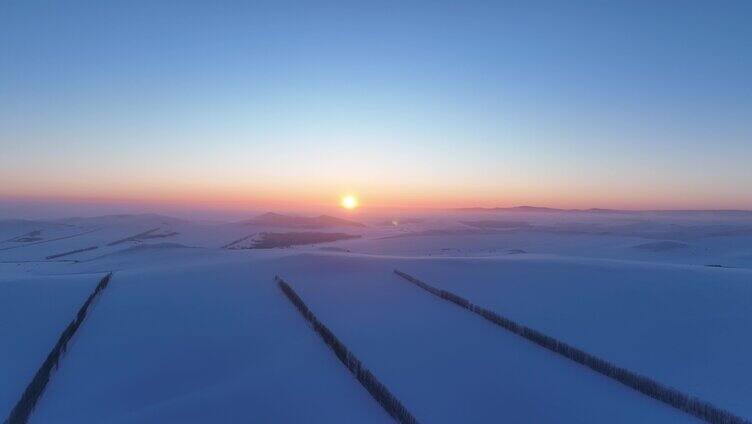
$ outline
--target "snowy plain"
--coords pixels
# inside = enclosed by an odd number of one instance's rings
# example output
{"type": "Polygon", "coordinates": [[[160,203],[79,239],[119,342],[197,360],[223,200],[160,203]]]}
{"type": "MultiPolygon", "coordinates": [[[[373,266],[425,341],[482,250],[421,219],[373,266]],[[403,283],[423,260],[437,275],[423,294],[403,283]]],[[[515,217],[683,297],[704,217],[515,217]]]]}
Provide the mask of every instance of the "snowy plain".
{"type": "Polygon", "coordinates": [[[345,221],[321,217],[300,219],[269,215],[237,222],[203,223],[156,215],[130,215],[39,221],[17,219],[0,222],[0,331],[7,342],[0,351],[0,415],[6,416],[83,301],[104,274],[115,273],[74,338],[30,418],[36,423],[235,422],[391,422],[387,415],[290,304],[273,281],[275,274],[287,279],[312,310],[402,402],[421,423],[500,421],[550,423],[645,422],[700,422],[694,418],[543,349],[401,280],[391,271],[399,269],[601,357],[745,417],[752,418],[748,331],[752,324],[752,212],[476,211],[475,210],[346,216],[345,221]],[[253,248],[260,235],[302,232],[346,233],[358,238],[272,249],[253,248]]]}

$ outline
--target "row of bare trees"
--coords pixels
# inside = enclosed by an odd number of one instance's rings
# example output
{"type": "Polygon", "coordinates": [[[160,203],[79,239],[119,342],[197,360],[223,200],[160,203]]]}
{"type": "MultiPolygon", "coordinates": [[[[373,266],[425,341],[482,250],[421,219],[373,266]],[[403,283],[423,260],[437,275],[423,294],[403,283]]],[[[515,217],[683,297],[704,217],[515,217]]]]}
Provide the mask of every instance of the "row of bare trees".
{"type": "Polygon", "coordinates": [[[751,424],[747,420],[715,406],[707,402],[681,392],[656,381],[650,378],[618,366],[556,339],[504,317],[492,311],[474,304],[466,299],[448,291],[434,287],[408,274],[397,270],[393,270],[397,275],[431,293],[471,311],[504,328],[524,338],[615,380],[644,394],[697,417],[710,423],[719,424],[751,424]]]}
{"type": "Polygon", "coordinates": [[[5,422],[9,424],[26,424],[33,410],[44,391],[50,379],[52,372],[58,367],[61,356],[66,352],[68,344],[86,317],[92,303],[96,298],[107,286],[113,273],[110,273],[101,279],[91,294],[80,308],[75,317],[62,333],[57,342],[25,390],[20,399],[11,411],[5,422]]]}
{"type": "Polygon", "coordinates": [[[93,250],[98,249],[98,246],[90,246],[92,247],[88,247],[74,250],[68,251],[61,253],[48,256],[45,259],[49,260],[58,258],[78,253],[80,253],[93,250]]]}
{"type": "Polygon", "coordinates": [[[386,411],[399,422],[411,424],[418,422],[413,416],[397,398],[373,375],[325,325],[321,323],[289,284],[278,276],[274,278],[283,292],[315,330],[329,346],[344,365],[355,375],[358,380],[386,411]]]}

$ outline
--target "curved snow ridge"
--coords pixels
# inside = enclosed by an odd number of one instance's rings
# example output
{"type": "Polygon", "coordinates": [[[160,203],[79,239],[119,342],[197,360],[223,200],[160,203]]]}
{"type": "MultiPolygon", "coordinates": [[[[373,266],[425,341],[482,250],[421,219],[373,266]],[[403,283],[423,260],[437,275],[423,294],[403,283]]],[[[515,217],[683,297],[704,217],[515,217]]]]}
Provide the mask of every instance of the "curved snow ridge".
{"type": "Polygon", "coordinates": [[[438,256],[407,254],[403,255],[399,254],[365,253],[354,251],[337,251],[326,249],[319,249],[315,251],[298,252],[290,253],[296,256],[339,256],[386,259],[432,261],[460,261],[465,262],[470,261],[487,262],[540,262],[544,261],[565,264],[586,265],[607,267],[614,266],[623,266],[642,267],[652,269],[679,270],[681,269],[688,270],[723,271],[727,272],[752,273],[752,268],[723,266],[719,268],[709,268],[707,264],[688,264],[644,261],[633,259],[623,259],[601,258],[582,256],[569,256],[547,253],[531,253],[517,254],[505,252],[496,255],[474,256],[438,256]]]}
{"type": "Polygon", "coordinates": [[[678,249],[688,248],[690,245],[685,243],[674,241],[658,241],[654,242],[646,243],[633,246],[636,250],[637,249],[655,252],[660,252],[678,249]]]}

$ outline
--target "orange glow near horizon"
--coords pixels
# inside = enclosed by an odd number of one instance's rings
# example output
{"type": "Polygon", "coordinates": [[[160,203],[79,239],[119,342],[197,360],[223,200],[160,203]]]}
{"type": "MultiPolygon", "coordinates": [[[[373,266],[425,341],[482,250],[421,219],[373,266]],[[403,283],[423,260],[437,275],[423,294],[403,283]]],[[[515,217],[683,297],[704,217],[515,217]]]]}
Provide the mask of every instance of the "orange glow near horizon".
{"type": "Polygon", "coordinates": [[[539,184],[521,184],[507,181],[502,189],[489,186],[475,186],[465,187],[460,184],[438,187],[417,183],[413,185],[395,184],[385,181],[378,184],[359,183],[357,196],[346,187],[313,182],[306,185],[277,182],[273,184],[223,184],[206,182],[201,185],[195,181],[182,181],[178,183],[147,184],[142,182],[111,182],[105,189],[96,183],[78,184],[74,181],[55,184],[37,185],[11,180],[8,186],[0,188],[0,200],[39,201],[83,203],[141,204],[156,207],[171,207],[226,210],[262,209],[285,210],[346,210],[353,211],[362,209],[361,196],[368,198],[368,212],[385,208],[418,208],[507,207],[525,205],[562,208],[665,209],[747,209],[752,207],[741,199],[724,193],[691,193],[656,189],[646,192],[635,190],[627,185],[613,185],[606,191],[594,185],[581,185],[575,190],[565,184],[559,184],[552,188],[539,184]],[[348,196],[354,196],[355,208],[346,207],[344,200],[348,196]]]}

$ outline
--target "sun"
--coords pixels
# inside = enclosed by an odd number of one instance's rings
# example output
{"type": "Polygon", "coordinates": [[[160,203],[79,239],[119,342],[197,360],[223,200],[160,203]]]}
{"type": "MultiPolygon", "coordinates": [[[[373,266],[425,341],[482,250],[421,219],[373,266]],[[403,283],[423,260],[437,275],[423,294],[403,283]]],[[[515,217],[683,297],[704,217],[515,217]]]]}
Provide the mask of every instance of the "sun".
{"type": "Polygon", "coordinates": [[[358,198],[352,195],[347,195],[341,198],[341,206],[346,209],[351,210],[356,209],[359,205],[358,198]]]}

